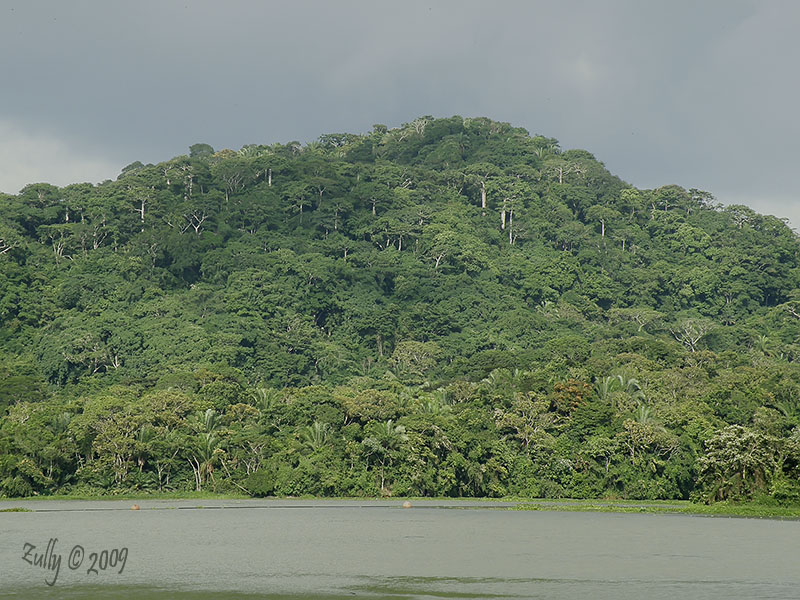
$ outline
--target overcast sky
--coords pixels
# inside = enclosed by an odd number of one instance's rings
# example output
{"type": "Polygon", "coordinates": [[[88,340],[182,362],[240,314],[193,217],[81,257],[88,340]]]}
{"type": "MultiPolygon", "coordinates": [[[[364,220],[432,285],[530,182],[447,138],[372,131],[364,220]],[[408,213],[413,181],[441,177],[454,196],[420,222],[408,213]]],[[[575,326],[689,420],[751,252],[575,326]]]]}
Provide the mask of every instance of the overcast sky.
{"type": "Polygon", "coordinates": [[[800,77],[800,0],[492,0],[430,0],[144,1],[0,1],[0,190],[14,194],[26,183],[47,181],[58,185],[115,178],[132,161],[157,162],[186,152],[196,142],[237,149],[248,143],[306,142],[328,132],[368,132],[376,122],[396,127],[419,116],[486,116],[560,140],[562,148],[587,148],[614,173],[637,187],[652,188],[671,183],[708,190],[721,202],[748,204],[758,211],[787,218],[800,229],[800,77]]]}

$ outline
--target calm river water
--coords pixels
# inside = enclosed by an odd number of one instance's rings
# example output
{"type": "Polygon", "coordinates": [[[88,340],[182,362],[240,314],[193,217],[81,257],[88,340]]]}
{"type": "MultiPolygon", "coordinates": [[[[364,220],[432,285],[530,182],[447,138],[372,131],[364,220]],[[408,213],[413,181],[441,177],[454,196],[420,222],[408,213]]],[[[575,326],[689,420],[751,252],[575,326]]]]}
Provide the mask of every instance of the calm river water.
{"type": "Polygon", "coordinates": [[[139,501],[140,511],[130,511],[131,501],[97,502],[0,502],[0,509],[23,505],[36,512],[0,513],[0,598],[50,599],[63,598],[215,598],[396,598],[667,599],[800,598],[800,522],[659,515],[497,510],[501,503],[416,502],[412,509],[402,509],[399,501],[280,501],[276,500],[192,501],[139,501]]]}

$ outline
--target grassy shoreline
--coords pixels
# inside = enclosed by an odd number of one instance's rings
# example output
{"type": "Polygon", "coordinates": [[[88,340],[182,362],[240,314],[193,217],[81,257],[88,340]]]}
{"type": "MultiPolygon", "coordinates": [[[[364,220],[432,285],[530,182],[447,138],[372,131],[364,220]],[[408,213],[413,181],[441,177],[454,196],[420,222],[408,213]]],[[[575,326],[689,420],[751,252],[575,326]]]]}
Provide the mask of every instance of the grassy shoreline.
{"type": "Polygon", "coordinates": [[[565,501],[520,501],[517,510],[551,510],[560,511],[661,514],[677,514],[701,516],[784,519],[800,519],[800,506],[782,506],[757,503],[733,504],[722,502],[708,505],[682,501],[628,501],[606,500],[569,500],[565,501]]]}
{"type": "Polygon", "coordinates": [[[108,495],[74,494],[45,495],[21,497],[0,497],[0,502],[21,501],[70,501],[74,500],[85,501],[143,500],[183,500],[206,499],[248,499],[252,497],[244,494],[228,493],[200,492],[156,492],[152,493],[128,493],[108,495]]]}
{"type": "Polygon", "coordinates": [[[497,509],[549,511],[627,513],[666,514],[681,514],[685,515],[783,519],[800,519],[800,505],[784,506],[753,502],[732,504],[723,502],[708,505],[679,500],[665,500],[573,499],[537,499],[513,497],[497,498],[431,498],[319,497],[308,496],[296,497],[275,497],[259,499],[242,494],[203,492],[163,492],[165,493],[105,495],[70,494],[19,498],[0,498],[0,512],[23,512],[20,508],[12,506],[15,502],[90,501],[102,502],[119,500],[144,502],[148,501],[181,500],[275,500],[290,501],[294,500],[335,501],[383,501],[390,503],[408,500],[412,502],[443,502],[463,504],[466,509],[473,503],[490,504],[498,503],[497,509]]]}

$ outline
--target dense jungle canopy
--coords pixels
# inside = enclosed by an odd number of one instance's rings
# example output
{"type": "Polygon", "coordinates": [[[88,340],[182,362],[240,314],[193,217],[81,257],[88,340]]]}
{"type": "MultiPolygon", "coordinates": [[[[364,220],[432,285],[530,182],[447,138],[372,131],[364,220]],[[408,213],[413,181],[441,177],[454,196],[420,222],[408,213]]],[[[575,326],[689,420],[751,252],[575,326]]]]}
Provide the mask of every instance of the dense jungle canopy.
{"type": "Polygon", "coordinates": [[[0,496],[175,490],[247,491],[252,494],[593,497],[799,500],[800,496],[800,305],[797,237],[784,221],[741,206],[721,206],[708,192],[671,185],[652,190],[637,189],[613,175],[587,150],[561,150],[557,141],[487,118],[421,118],[395,129],[376,124],[367,135],[328,134],[314,142],[246,146],[235,152],[195,143],[189,154],[158,164],[132,163],[114,181],[59,187],[38,183],[0,199],[0,496]]]}

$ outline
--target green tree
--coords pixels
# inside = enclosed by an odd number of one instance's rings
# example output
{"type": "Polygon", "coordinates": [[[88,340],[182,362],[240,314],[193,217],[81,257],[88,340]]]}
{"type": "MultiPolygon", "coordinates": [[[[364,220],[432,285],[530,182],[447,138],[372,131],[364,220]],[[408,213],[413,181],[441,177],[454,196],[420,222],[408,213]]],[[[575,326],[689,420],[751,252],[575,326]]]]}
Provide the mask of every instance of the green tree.
{"type": "Polygon", "coordinates": [[[192,158],[207,158],[213,155],[214,151],[213,147],[208,144],[202,143],[197,143],[190,146],[190,152],[189,156],[192,158]]]}
{"type": "Polygon", "coordinates": [[[769,479],[776,466],[774,442],[760,432],[738,425],[730,425],[718,431],[706,441],[705,454],[698,459],[699,481],[702,487],[704,499],[708,502],[727,499],[740,500],[752,498],[757,493],[766,491],[769,484],[769,479]]]}
{"type": "Polygon", "coordinates": [[[398,460],[403,444],[409,440],[404,426],[395,424],[391,419],[384,422],[371,422],[366,430],[367,435],[362,442],[367,459],[377,471],[377,482],[379,491],[383,495],[391,495],[391,483],[389,479],[387,470],[398,460]]]}

